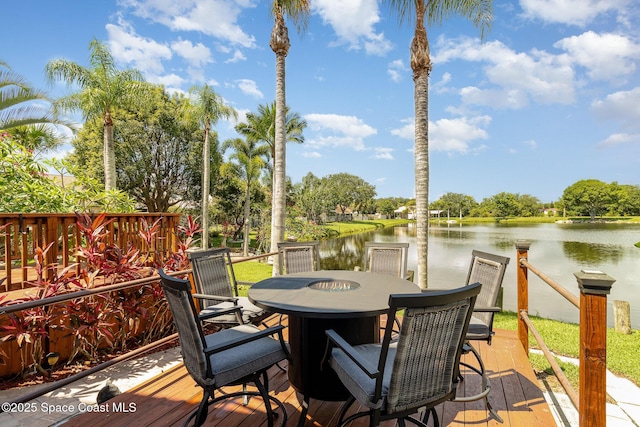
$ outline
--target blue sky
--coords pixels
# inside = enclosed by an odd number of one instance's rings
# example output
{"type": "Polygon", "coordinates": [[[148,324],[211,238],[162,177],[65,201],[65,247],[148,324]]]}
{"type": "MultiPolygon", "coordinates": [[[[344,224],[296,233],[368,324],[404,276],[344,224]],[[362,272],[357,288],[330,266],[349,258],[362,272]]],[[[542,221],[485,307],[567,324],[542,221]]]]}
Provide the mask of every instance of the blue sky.
{"type": "MultiPolygon", "coordinates": [[[[578,180],[591,178],[640,185],[640,5],[634,0],[521,0],[494,2],[494,24],[482,42],[472,23],[456,17],[428,30],[433,63],[429,99],[430,137],[430,201],[448,192],[469,194],[478,201],[504,191],[532,195],[547,203],[559,199],[564,189],[578,180]]],[[[268,44],[273,24],[266,1],[248,0],[23,0],[4,3],[0,40],[0,58],[37,88],[48,89],[53,97],[67,92],[63,85],[48,86],[43,76],[46,63],[57,57],[88,65],[89,43],[94,37],[108,44],[120,68],[139,68],[150,82],[162,83],[171,91],[186,91],[194,84],[209,83],[242,116],[275,98],[275,56],[268,44]]],[[[289,22],[291,46],[286,62],[287,104],[308,121],[304,145],[287,145],[287,174],[296,183],[309,172],[319,177],[340,172],[355,174],[376,186],[378,197],[414,197],[413,148],[413,83],[408,54],[414,26],[398,23],[397,14],[375,0],[312,0],[313,10],[306,33],[300,36],[289,22]]],[[[231,122],[217,123],[220,140],[236,136],[231,122]]]]}

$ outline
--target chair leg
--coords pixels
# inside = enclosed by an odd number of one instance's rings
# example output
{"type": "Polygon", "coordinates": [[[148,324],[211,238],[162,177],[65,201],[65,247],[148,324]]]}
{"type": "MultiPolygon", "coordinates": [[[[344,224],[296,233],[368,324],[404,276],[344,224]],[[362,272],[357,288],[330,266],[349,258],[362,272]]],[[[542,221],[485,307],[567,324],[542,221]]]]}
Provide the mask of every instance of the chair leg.
{"type": "Polygon", "coordinates": [[[460,364],[470,369],[480,375],[482,380],[482,390],[478,395],[461,398],[456,398],[455,401],[471,401],[483,399],[484,401],[490,416],[494,417],[498,422],[503,423],[503,420],[493,408],[488,399],[488,396],[491,390],[491,386],[490,381],[486,373],[486,369],[478,351],[471,345],[467,343],[464,348],[465,353],[471,352],[474,356],[478,363],[479,368],[474,367],[466,363],[462,363],[460,364]]]}
{"type": "Polygon", "coordinates": [[[212,395],[209,391],[205,389],[204,392],[203,397],[199,405],[197,410],[192,413],[184,422],[183,427],[187,427],[190,421],[194,418],[194,426],[197,427],[202,426],[206,420],[208,413],[209,400],[212,395]]]}

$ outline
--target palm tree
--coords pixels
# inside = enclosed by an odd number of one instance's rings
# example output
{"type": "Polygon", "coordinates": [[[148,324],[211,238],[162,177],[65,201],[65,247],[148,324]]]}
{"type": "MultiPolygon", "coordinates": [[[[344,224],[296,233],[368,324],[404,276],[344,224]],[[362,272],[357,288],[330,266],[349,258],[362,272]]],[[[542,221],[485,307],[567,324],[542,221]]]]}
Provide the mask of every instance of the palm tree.
{"type": "MultiPolygon", "coordinates": [[[[253,140],[266,143],[270,148],[270,158],[273,163],[275,160],[275,134],[276,112],[275,101],[270,104],[258,105],[258,114],[252,113],[247,114],[245,123],[238,124],[235,128],[238,133],[253,140]]],[[[292,142],[300,144],[304,143],[304,137],[303,132],[307,125],[306,120],[302,119],[298,113],[291,113],[287,106],[285,118],[285,143],[292,142]]],[[[275,165],[272,165],[272,173],[275,173],[275,165]]],[[[275,180],[272,175],[272,182],[275,180]]]]}
{"type": "Polygon", "coordinates": [[[33,150],[47,150],[56,148],[61,143],[60,136],[56,130],[56,125],[62,125],[74,131],[74,127],[69,121],[58,118],[48,108],[51,102],[45,92],[35,89],[28,84],[22,76],[12,71],[8,64],[0,61],[0,129],[11,133],[14,139],[27,148],[33,150]]]}
{"type": "MultiPolygon", "coordinates": [[[[284,240],[285,225],[286,189],[286,143],[285,136],[286,114],[285,75],[285,59],[290,47],[287,27],[285,21],[285,16],[293,21],[299,33],[303,32],[306,28],[310,11],[310,0],[273,0],[271,13],[274,18],[274,26],[271,34],[270,45],[276,56],[276,112],[273,185],[271,236],[271,252],[277,252],[277,243],[284,240]]],[[[277,274],[277,262],[273,262],[273,275],[277,274]]]]}
{"type": "Polygon", "coordinates": [[[199,122],[204,132],[203,159],[202,196],[202,226],[203,232],[201,245],[203,249],[209,248],[209,206],[210,184],[210,144],[211,128],[221,119],[237,118],[237,112],[232,107],[225,105],[223,98],[216,93],[209,85],[205,84],[202,86],[193,86],[189,91],[192,98],[191,109],[187,111],[187,115],[192,117],[199,122]]]}
{"type": "Polygon", "coordinates": [[[235,151],[229,156],[230,160],[236,160],[237,163],[230,163],[235,173],[244,180],[245,188],[244,218],[243,247],[243,255],[248,256],[250,224],[251,185],[259,178],[267,163],[266,160],[270,153],[268,145],[259,144],[259,141],[248,139],[236,138],[224,141],[222,148],[223,152],[231,146],[235,151]]]}
{"type": "Polygon", "coordinates": [[[473,21],[474,25],[480,29],[482,37],[492,22],[492,0],[386,0],[392,8],[398,11],[401,22],[415,20],[415,30],[410,49],[410,59],[414,82],[415,128],[415,171],[417,238],[418,272],[418,285],[423,288],[428,288],[427,274],[428,258],[428,225],[429,213],[428,202],[429,168],[428,119],[428,81],[432,66],[428,38],[425,23],[425,19],[431,24],[440,24],[446,18],[454,14],[459,14],[473,21]]]}
{"type": "Polygon", "coordinates": [[[46,74],[50,82],[60,79],[66,82],[68,86],[77,85],[80,90],[67,96],[60,98],[54,103],[55,107],[64,110],[82,110],[85,121],[101,116],[104,129],[103,137],[104,143],[103,147],[105,190],[116,189],[116,166],[113,133],[113,120],[112,113],[117,108],[132,105],[138,98],[144,94],[143,78],[139,70],[120,70],[116,67],[114,59],[107,47],[102,43],[95,39],[90,42],[90,58],[91,68],[84,67],[74,62],[62,59],[56,59],[49,62],[46,67],[46,74]]]}

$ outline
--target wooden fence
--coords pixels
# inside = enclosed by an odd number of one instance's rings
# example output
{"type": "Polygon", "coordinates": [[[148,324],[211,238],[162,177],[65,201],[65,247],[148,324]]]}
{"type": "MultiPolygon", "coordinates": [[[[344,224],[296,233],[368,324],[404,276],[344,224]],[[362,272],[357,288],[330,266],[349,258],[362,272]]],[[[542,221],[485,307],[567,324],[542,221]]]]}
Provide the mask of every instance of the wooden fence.
{"type": "MultiPolygon", "coordinates": [[[[34,253],[37,247],[44,248],[54,241],[54,243],[46,254],[46,266],[62,268],[76,264],[79,272],[81,260],[76,250],[81,244],[81,235],[78,229],[76,214],[14,214],[0,213],[0,293],[28,287],[28,281],[34,277],[29,273],[33,266],[34,253]]],[[[160,218],[161,224],[159,233],[153,238],[149,252],[155,257],[163,259],[176,249],[176,233],[181,214],[163,213],[133,213],[129,214],[106,214],[106,221],[112,220],[108,225],[108,242],[125,249],[129,244],[146,251],[147,243],[140,234],[143,226],[143,221],[150,225],[160,218]]]]}

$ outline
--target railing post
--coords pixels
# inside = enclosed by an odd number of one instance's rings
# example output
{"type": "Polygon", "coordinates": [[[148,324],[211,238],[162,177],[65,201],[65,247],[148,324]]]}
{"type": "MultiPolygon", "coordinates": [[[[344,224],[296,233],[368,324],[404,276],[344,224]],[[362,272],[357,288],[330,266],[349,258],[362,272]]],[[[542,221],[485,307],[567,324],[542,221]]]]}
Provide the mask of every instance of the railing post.
{"type": "Polygon", "coordinates": [[[528,251],[530,247],[530,241],[518,240],[515,244],[517,252],[517,301],[518,327],[518,337],[527,355],[529,354],[529,333],[527,325],[520,316],[521,311],[525,310],[528,314],[528,269],[519,262],[523,259],[528,261],[528,251]]]}
{"type": "Polygon", "coordinates": [[[580,292],[580,348],[579,371],[579,427],[598,427],[606,425],[606,354],[607,296],[615,279],[599,271],[583,270],[574,274],[577,279],[580,292]]]}

